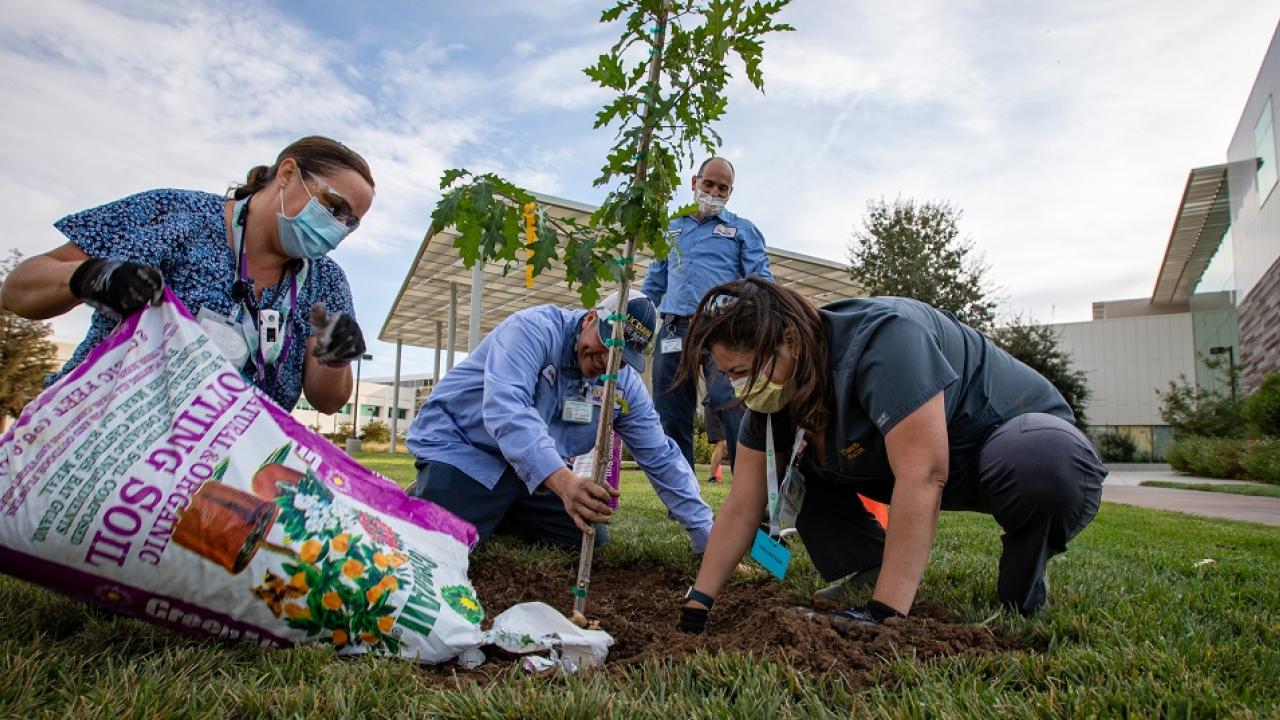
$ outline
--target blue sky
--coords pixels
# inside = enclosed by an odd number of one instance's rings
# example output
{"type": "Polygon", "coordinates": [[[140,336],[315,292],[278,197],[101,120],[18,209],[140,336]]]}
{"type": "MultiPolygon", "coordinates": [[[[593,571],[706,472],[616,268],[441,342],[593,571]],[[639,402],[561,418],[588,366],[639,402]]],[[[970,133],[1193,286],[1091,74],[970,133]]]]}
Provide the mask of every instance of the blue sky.
{"type": "MultiPolygon", "coordinates": [[[[841,261],[868,200],[884,197],[948,200],[965,211],[961,226],[984,254],[1007,311],[1059,322],[1088,319],[1091,301],[1149,295],[1189,168],[1221,162],[1280,13],[1271,1],[1208,3],[1139,0],[1071,2],[799,2],[782,15],[798,32],[772,37],[766,48],[766,95],[756,94],[737,73],[721,135],[739,173],[730,208],[756,222],[774,246],[841,261]]],[[[0,208],[10,221],[4,246],[39,254],[63,242],[50,223],[65,214],[152,187],[182,187],[220,192],[296,137],[317,132],[340,139],[369,158],[378,184],[377,200],[362,228],[334,253],[351,281],[361,326],[374,339],[425,230],[441,171],[455,166],[498,171],[535,190],[592,203],[602,196],[591,184],[611,136],[590,129],[595,111],[606,97],[579,71],[617,37],[614,28],[596,23],[602,4],[577,0],[446,2],[109,2],[4,0],[1,28],[0,208]]],[[[78,310],[53,322],[58,338],[79,340],[88,312],[78,310]]],[[[394,352],[373,340],[370,373],[389,373],[394,352]]],[[[405,351],[406,371],[430,371],[432,352],[405,351]]]]}

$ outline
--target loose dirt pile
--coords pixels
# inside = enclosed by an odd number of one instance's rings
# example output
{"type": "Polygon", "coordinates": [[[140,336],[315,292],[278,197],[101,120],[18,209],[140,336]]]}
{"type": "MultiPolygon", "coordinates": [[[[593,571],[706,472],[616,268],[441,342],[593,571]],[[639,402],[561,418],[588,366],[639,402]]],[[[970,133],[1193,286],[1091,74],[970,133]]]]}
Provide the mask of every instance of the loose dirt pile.
{"type": "MultiPolygon", "coordinates": [[[[675,658],[701,650],[721,650],[767,656],[816,675],[839,674],[856,688],[872,682],[872,672],[895,654],[927,659],[960,654],[1005,652],[1018,648],[1012,639],[993,628],[957,623],[944,609],[927,605],[914,607],[911,618],[891,621],[886,626],[856,629],[843,635],[823,624],[805,619],[789,610],[798,603],[780,584],[766,577],[729,587],[715,605],[706,635],[692,636],[676,630],[680,600],[689,582],[680,568],[653,563],[621,567],[604,565],[594,568],[587,615],[615,638],[607,664],[617,670],[649,660],[675,658]]],[[[576,577],[570,563],[553,572],[525,567],[506,559],[489,557],[472,565],[469,575],[490,618],[513,604],[531,601],[547,602],[568,616],[572,610],[572,598],[568,592],[576,577]]],[[[518,659],[497,651],[484,666],[484,676],[493,677],[518,659]]]]}

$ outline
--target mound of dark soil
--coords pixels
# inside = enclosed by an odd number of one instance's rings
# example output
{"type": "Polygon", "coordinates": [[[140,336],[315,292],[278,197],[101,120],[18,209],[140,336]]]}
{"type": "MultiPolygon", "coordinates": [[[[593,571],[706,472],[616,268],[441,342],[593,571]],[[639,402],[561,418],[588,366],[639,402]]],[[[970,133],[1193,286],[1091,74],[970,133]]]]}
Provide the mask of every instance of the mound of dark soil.
{"type": "MultiPolygon", "coordinates": [[[[587,616],[614,637],[607,664],[617,670],[649,660],[675,658],[701,650],[721,650],[767,656],[816,675],[839,674],[855,687],[871,683],[873,671],[895,654],[927,659],[960,654],[1007,652],[1017,647],[1010,637],[991,627],[960,624],[943,608],[917,604],[910,618],[890,621],[885,626],[854,629],[842,634],[821,622],[806,619],[791,610],[796,603],[783,586],[767,577],[730,586],[717,601],[706,635],[692,636],[676,630],[681,598],[688,582],[681,568],[653,563],[622,567],[605,565],[594,567],[587,616]]],[[[569,563],[553,572],[525,567],[504,558],[489,557],[472,565],[469,575],[490,617],[519,602],[544,601],[568,616],[572,614],[572,598],[568,591],[576,579],[576,568],[569,563]]],[[[518,659],[497,651],[484,666],[484,677],[495,677],[518,659]]]]}

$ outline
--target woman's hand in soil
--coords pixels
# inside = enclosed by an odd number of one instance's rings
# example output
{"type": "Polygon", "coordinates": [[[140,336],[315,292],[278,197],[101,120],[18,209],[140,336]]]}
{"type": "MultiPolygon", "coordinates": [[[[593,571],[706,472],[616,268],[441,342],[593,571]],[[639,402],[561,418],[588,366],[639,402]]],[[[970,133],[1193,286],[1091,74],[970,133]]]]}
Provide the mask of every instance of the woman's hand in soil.
{"type": "Polygon", "coordinates": [[[705,632],[709,609],[691,604],[687,604],[681,608],[681,615],[676,628],[682,632],[693,634],[701,634],[705,632]]]}
{"type": "Polygon", "coordinates": [[[609,523],[613,510],[607,504],[611,498],[619,495],[618,491],[597,485],[589,479],[576,475],[566,467],[555,472],[544,481],[545,486],[560,497],[568,513],[580,530],[585,533],[592,533],[592,523],[609,523]]]}

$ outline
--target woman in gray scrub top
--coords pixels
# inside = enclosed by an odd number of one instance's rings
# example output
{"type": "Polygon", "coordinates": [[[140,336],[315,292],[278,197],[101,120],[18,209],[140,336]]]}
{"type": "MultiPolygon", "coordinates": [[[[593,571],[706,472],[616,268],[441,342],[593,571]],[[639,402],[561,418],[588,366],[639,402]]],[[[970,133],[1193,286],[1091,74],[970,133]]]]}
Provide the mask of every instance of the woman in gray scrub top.
{"type": "Polygon", "coordinates": [[[1048,600],[1047,562],[1096,515],[1106,470],[1064,399],[1048,381],[948,313],[911,299],[891,297],[849,299],[817,309],[798,293],[754,277],[717,286],[703,298],[687,332],[684,372],[693,377],[698,359],[709,353],[750,409],[743,421],[733,486],[717,515],[699,573],[682,606],[680,629],[702,633],[713,601],[747,551],[777,562],[780,530],[793,523],[817,570],[836,588],[875,582],[870,603],[826,614],[837,629],[908,615],[927,565],[941,508],[991,513],[1004,531],[996,585],[1000,602],[1026,615],[1034,612],[1048,600]],[[887,532],[863,507],[857,494],[891,505],[887,532]]]}

